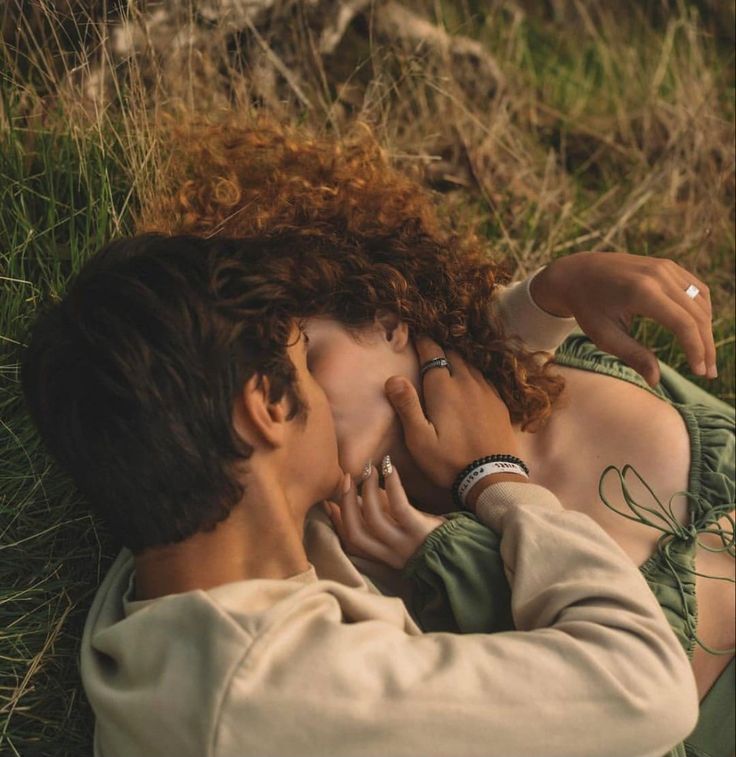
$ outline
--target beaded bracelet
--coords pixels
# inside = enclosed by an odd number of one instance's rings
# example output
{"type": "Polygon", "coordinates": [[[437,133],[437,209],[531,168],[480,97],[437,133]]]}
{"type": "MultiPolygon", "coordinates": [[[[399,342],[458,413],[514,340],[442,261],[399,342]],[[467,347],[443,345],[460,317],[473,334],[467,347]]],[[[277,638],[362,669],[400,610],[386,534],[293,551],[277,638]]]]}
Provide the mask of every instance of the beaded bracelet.
{"type": "Polygon", "coordinates": [[[474,460],[459,473],[452,486],[452,493],[455,504],[460,507],[465,507],[465,499],[467,494],[476,482],[482,477],[491,473],[507,472],[522,475],[528,478],[529,470],[525,463],[517,457],[509,454],[496,454],[474,460]]]}

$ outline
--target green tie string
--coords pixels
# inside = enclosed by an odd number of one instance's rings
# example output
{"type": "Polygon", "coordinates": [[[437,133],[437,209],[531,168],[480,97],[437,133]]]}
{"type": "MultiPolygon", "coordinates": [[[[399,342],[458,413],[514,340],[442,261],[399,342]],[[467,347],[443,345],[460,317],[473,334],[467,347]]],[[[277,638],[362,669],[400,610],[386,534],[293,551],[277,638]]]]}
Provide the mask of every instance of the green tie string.
{"type": "Polygon", "coordinates": [[[685,614],[684,620],[691,638],[707,652],[718,655],[733,654],[736,648],[718,650],[711,648],[700,640],[696,632],[696,619],[687,608],[686,591],[678,573],[683,570],[695,576],[734,583],[734,579],[724,576],[714,576],[701,573],[681,563],[676,563],[671,554],[671,549],[675,539],[688,543],[694,541],[697,546],[714,553],[726,552],[736,558],[736,545],[734,541],[734,503],[713,504],[685,490],[672,494],[666,505],[661,502],[652,489],[633,466],[626,464],[622,470],[612,464],[606,467],[601,475],[598,486],[600,499],[607,508],[625,518],[651,527],[661,532],[656,545],[657,552],[676,583],[685,614]],[[624,500],[631,514],[612,505],[603,493],[604,478],[613,470],[617,474],[624,500]],[[646,489],[656,503],[656,507],[649,507],[636,502],[629,489],[626,478],[630,471],[646,489]],[[687,526],[682,525],[673,513],[672,502],[676,496],[685,496],[691,503],[691,523],[687,526]],[[700,541],[700,534],[717,534],[722,546],[710,547],[700,541]],[[719,522],[724,518],[730,526],[723,527],[719,522]]]}

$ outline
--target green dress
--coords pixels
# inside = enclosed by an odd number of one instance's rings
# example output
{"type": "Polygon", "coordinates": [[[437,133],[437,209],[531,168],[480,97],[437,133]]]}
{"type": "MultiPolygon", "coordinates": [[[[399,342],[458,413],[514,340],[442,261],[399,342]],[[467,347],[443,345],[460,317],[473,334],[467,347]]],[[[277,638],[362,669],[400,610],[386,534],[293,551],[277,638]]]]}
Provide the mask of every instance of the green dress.
{"type": "MultiPolygon", "coordinates": [[[[654,390],[633,370],[614,357],[598,349],[584,334],[575,332],[558,348],[554,360],[559,364],[613,376],[640,386],[671,403],[682,414],[690,438],[691,456],[688,489],[691,524],[683,528],[668,512],[665,502],[657,509],[643,507],[627,497],[630,510],[619,514],[656,526],[663,532],[656,551],[640,568],[689,657],[697,644],[697,600],[695,588],[695,558],[698,534],[717,531],[717,520],[734,509],[735,498],[734,470],[736,463],[734,410],[660,362],[661,382],[654,390]]],[[[498,536],[469,513],[450,513],[447,522],[433,532],[405,567],[403,574],[411,590],[407,598],[410,610],[423,630],[468,633],[513,630],[509,588],[500,557],[498,536]]],[[[686,741],[670,753],[671,757],[732,757],[736,751],[736,739],[733,650],[708,650],[731,655],[731,661],[701,703],[698,725],[686,741]]],[[[720,532],[724,550],[734,555],[733,533],[720,532]]],[[[626,496],[626,477],[636,470],[617,471],[626,496]]]]}

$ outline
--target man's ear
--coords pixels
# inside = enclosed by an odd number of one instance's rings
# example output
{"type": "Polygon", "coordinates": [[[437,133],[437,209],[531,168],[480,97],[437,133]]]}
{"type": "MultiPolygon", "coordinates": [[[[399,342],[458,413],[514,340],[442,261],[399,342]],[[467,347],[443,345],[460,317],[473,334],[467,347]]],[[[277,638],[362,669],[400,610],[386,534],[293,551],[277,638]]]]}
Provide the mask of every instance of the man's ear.
{"type": "Polygon", "coordinates": [[[386,310],[379,310],[376,315],[376,323],[380,330],[383,337],[394,351],[399,352],[403,351],[408,345],[410,340],[409,329],[408,325],[400,319],[398,315],[386,310]]]}
{"type": "Polygon", "coordinates": [[[233,417],[233,424],[236,431],[247,443],[255,448],[265,446],[278,447],[283,444],[288,413],[288,401],[286,392],[277,403],[269,400],[270,382],[268,377],[255,373],[244,385],[234,404],[233,417]]]}

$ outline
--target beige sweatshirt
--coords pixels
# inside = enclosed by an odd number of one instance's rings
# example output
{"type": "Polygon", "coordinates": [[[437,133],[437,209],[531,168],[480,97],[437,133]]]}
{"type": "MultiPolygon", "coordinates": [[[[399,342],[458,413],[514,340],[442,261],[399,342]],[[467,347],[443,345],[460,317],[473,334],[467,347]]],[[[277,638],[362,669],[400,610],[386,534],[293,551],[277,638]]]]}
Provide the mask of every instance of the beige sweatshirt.
{"type": "Polygon", "coordinates": [[[85,689],[97,717],[94,754],[107,757],[348,756],[352,755],[445,757],[471,755],[575,757],[661,755],[695,728],[698,701],[689,663],[645,581],[617,545],[589,517],[564,510],[551,492],[531,484],[503,483],[490,486],[478,501],[478,517],[501,534],[501,552],[511,589],[516,632],[487,635],[421,634],[399,599],[379,595],[345,557],[327,521],[316,512],[307,527],[312,569],[289,580],[252,580],[140,602],[133,601],[133,557],[124,551],[106,577],[90,612],[83,639],[82,672],[85,689]]]}
{"type": "Polygon", "coordinates": [[[507,287],[497,287],[492,305],[505,327],[508,337],[517,336],[527,349],[553,352],[578,324],[574,318],[563,318],[551,315],[538,306],[531,295],[530,288],[532,280],[547,266],[542,266],[522,281],[513,283],[507,287]]]}
{"type": "Polygon", "coordinates": [[[381,595],[344,554],[327,518],[315,507],[304,531],[311,570],[287,580],[252,580],[135,603],[133,557],[123,550],[100,587],[84,630],[81,658],[82,679],[96,716],[95,754],[109,757],[293,755],[462,757],[466,755],[593,757],[597,755],[661,755],[691,732],[697,717],[697,696],[689,663],[643,578],[614,542],[587,516],[564,510],[550,491],[531,484],[501,483],[488,487],[477,503],[478,516],[501,535],[501,552],[512,592],[512,610],[518,631],[491,635],[423,634],[399,599],[381,595]]]}

